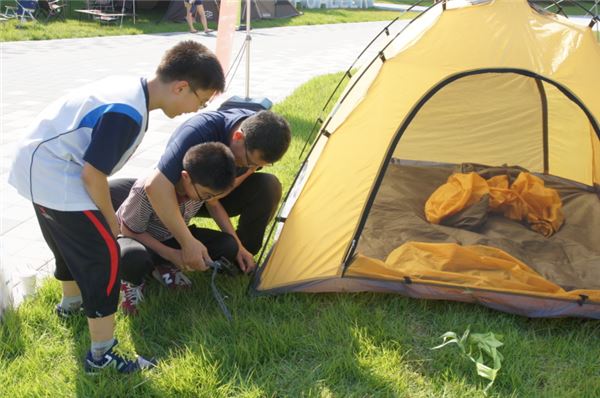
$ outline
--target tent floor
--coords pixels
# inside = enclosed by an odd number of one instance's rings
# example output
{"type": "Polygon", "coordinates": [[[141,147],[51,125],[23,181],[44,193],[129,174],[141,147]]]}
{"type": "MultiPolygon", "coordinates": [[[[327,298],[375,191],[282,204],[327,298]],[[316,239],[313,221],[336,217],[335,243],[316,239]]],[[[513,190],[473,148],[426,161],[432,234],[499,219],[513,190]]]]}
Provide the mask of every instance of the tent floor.
{"type": "Polygon", "coordinates": [[[479,244],[499,248],[517,258],[535,270],[548,280],[567,290],[582,289],[600,290],[600,234],[596,228],[600,223],[600,202],[598,194],[583,185],[552,176],[538,176],[545,180],[545,186],[557,189],[562,199],[565,222],[557,233],[547,238],[531,230],[524,224],[505,218],[501,215],[490,215],[485,225],[477,232],[428,223],[424,214],[425,202],[434,191],[445,182],[453,170],[453,166],[441,165],[432,166],[410,161],[395,161],[389,166],[375,201],[372,207],[358,245],[358,252],[369,257],[384,260],[391,251],[408,241],[456,243],[463,245],[479,244]]]}

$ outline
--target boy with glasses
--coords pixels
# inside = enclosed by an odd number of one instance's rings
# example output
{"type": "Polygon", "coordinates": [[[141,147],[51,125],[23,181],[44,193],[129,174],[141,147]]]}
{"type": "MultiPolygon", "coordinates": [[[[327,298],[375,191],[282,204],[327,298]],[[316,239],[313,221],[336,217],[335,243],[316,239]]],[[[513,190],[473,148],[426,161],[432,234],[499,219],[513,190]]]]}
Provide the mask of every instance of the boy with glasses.
{"type": "MultiPolygon", "coordinates": [[[[120,239],[122,262],[121,272],[122,310],[129,315],[137,314],[138,305],[143,298],[144,277],[151,274],[168,287],[174,288],[191,286],[190,280],[180,271],[171,264],[184,269],[180,246],[173,236],[157,216],[149,200],[145,190],[146,179],[142,178],[136,181],[129,192],[128,196],[117,211],[122,233],[126,238],[120,239]]],[[[174,186],[177,197],[179,213],[186,225],[205,203],[225,194],[232,188],[235,177],[235,165],[234,158],[228,147],[221,143],[204,143],[192,147],[185,154],[179,179],[174,186]]],[[[233,262],[238,252],[237,242],[230,234],[210,229],[191,226],[186,227],[194,238],[204,243],[211,258],[217,259],[224,257],[233,262]]]]}
{"type": "Polygon", "coordinates": [[[187,40],[166,51],[153,77],[149,79],[134,77],[110,77],[77,89],[48,106],[30,126],[28,135],[17,150],[8,182],[32,203],[44,238],[54,255],[56,263],[55,277],[62,282],[63,297],[56,309],[58,316],[65,318],[81,313],[82,306],[88,319],[91,341],[91,347],[84,361],[85,371],[92,372],[106,368],[114,368],[119,372],[127,373],[154,366],[152,362],[139,357],[133,360],[126,360],[114,350],[117,342],[114,337],[115,319],[119,293],[119,246],[116,239],[120,229],[111,201],[107,177],[119,170],[138,147],[146,131],[150,110],[161,109],[170,119],[183,113],[196,111],[217,92],[224,89],[224,74],[216,56],[201,44],[187,40]]]}

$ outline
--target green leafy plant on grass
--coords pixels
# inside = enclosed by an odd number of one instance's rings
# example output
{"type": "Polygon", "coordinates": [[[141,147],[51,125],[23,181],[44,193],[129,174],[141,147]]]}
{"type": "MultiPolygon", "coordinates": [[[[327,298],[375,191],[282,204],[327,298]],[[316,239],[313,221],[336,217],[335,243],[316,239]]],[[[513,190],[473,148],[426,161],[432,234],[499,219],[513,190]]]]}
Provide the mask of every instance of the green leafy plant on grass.
{"type": "Polygon", "coordinates": [[[504,345],[499,339],[500,335],[496,336],[493,332],[483,333],[470,333],[470,328],[467,329],[460,338],[455,332],[449,331],[440,336],[443,340],[442,344],[432,348],[432,350],[439,349],[448,345],[454,343],[459,347],[463,355],[475,363],[477,374],[482,377],[490,381],[484,390],[484,394],[492,386],[496,378],[501,367],[503,356],[497,349],[504,345]],[[485,360],[486,356],[492,362],[492,366],[486,365],[485,360]]]}

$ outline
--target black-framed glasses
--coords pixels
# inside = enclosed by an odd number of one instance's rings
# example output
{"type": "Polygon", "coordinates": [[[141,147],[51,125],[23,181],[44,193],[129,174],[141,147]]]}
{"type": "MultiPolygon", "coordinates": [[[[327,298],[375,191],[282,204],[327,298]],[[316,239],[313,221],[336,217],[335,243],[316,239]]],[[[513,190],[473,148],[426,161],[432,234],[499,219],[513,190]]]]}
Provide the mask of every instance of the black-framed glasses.
{"type": "Polygon", "coordinates": [[[244,141],[245,155],[246,163],[245,167],[261,167],[260,165],[256,164],[250,160],[249,152],[245,136],[244,137],[244,141]]]}
{"type": "Polygon", "coordinates": [[[199,101],[201,104],[198,110],[206,108],[208,105],[208,101],[203,101],[197,93],[196,94],[196,90],[188,81],[188,87],[190,90],[199,101]]]}
{"type": "MultiPolygon", "coordinates": [[[[196,193],[197,197],[199,201],[207,201],[212,199],[222,194],[222,193],[215,194],[211,193],[204,195],[200,195],[200,194],[195,185],[197,184],[194,181],[190,175],[190,181],[195,193],[196,193]]],[[[188,174],[189,175],[188,171],[184,169],[188,174]]]]}
{"type": "Polygon", "coordinates": [[[217,194],[213,194],[211,193],[204,195],[200,195],[200,194],[196,187],[194,182],[192,180],[192,186],[198,198],[198,200],[203,201],[208,201],[220,195],[222,193],[217,194]]]}

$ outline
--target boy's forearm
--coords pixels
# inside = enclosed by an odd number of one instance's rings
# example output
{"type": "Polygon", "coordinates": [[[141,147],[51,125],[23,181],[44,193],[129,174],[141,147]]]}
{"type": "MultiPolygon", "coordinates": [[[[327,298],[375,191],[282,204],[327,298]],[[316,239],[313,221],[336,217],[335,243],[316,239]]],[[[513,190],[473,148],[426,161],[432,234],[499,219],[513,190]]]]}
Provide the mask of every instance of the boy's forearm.
{"type": "Polygon", "coordinates": [[[155,212],[165,226],[182,246],[188,241],[193,238],[179,210],[174,186],[160,171],[155,170],[154,174],[148,180],[145,186],[146,193],[155,212]]]}
{"type": "Polygon", "coordinates": [[[117,236],[119,232],[119,224],[110,197],[110,191],[107,178],[105,174],[88,163],[85,163],[83,167],[81,177],[84,185],[90,197],[104,217],[108,224],[114,236],[117,236]]]}
{"type": "Polygon", "coordinates": [[[185,270],[199,270],[203,271],[208,269],[207,262],[211,260],[206,248],[200,241],[196,240],[189,230],[178,208],[175,187],[160,171],[156,170],[147,182],[145,186],[146,192],[153,208],[159,218],[179,243],[181,247],[181,268],[185,270]]]}

